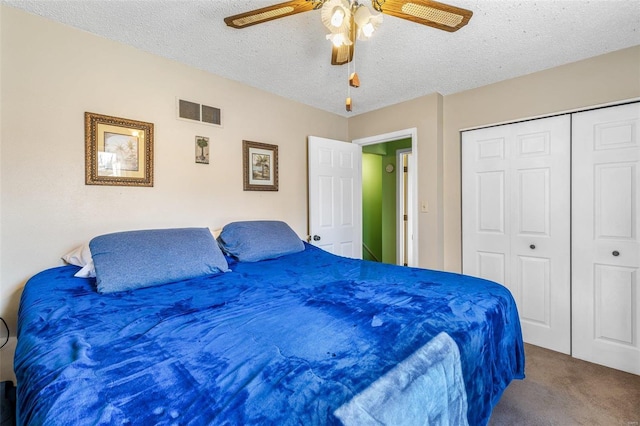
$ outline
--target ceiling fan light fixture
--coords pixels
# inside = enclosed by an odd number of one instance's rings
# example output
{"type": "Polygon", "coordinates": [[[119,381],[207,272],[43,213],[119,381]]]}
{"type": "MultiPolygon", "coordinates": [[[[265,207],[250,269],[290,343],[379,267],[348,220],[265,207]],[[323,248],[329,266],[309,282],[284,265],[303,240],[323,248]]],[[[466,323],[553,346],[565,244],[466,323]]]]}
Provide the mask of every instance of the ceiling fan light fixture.
{"type": "Polygon", "coordinates": [[[338,28],[343,24],[345,16],[345,14],[344,10],[340,7],[335,7],[331,16],[331,20],[330,21],[332,26],[338,28]]]}
{"type": "Polygon", "coordinates": [[[327,35],[326,38],[332,42],[335,47],[348,46],[352,45],[353,43],[346,32],[342,32],[338,33],[332,33],[327,35]]]}
{"type": "Polygon", "coordinates": [[[360,26],[362,37],[363,38],[370,38],[375,30],[374,26],[370,23],[368,23],[361,27],[360,26]]]}
{"type": "MultiPolygon", "coordinates": [[[[361,3],[365,0],[289,0],[280,3],[224,18],[224,22],[229,26],[237,29],[312,10],[320,10],[321,20],[330,33],[325,37],[332,42],[331,65],[342,65],[350,63],[354,57],[355,44],[357,39],[365,40],[371,37],[383,21],[382,13],[388,15],[445,31],[454,32],[467,25],[473,14],[473,11],[432,0],[371,0],[371,8],[379,14],[372,14],[368,7],[361,3]]],[[[348,88],[353,87],[357,88],[361,84],[355,71],[350,76],[348,88]]],[[[352,97],[348,96],[346,102],[347,112],[352,110],[352,97]]]]}
{"type": "Polygon", "coordinates": [[[358,30],[358,39],[365,40],[370,38],[375,31],[381,24],[383,19],[381,14],[373,15],[367,7],[363,5],[359,5],[355,11],[354,16],[354,20],[357,26],[358,30]]]}
{"type": "Polygon", "coordinates": [[[324,3],[321,9],[321,19],[326,28],[333,33],[343,32],[349,30],[350,16],[351,13],[349,4],[347,0],[329,0],[324,3]]]}

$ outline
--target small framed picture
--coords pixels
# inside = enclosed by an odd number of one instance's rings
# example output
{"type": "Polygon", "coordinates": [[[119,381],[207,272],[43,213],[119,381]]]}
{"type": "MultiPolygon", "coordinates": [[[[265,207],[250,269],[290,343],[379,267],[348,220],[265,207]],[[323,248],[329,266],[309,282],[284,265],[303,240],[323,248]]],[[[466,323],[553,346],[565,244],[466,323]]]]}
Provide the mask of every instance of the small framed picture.
{"type": "Polygon", "coordinates": [[[195,138],[195,162],[203,164],[209,164],[209,137],[197,136],[195,138]]]}
{"type": "Polygon", "coordinates": [[[278,146],[256,142],[246,141],[243,141],[243,175],[244,191],[278,191],[278,146]]]}
{"type": "Polygon", "coordinates": [[[154,124],[150,123],[85,112],[85,184],[90,185],[140,186],[153,186],[153,152],[154,124]]]}

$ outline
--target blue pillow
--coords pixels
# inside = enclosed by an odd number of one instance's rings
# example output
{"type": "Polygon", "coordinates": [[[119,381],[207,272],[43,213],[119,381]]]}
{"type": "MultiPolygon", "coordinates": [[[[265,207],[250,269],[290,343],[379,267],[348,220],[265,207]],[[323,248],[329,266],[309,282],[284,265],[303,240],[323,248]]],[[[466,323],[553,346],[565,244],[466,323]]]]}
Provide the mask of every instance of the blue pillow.
{"type": "Polygon", "coordinates": [[[224,252],[240,261],[251,262],[276,258],[288,254],[299,252],[305,249],[304,244],[294,231],[285,223],[280,221],[266,221],[248,221],[234,222],[224,226],[219,236],[218,241],[224,252]]]}
{"type": "Polygon", "coordinates": [[[228,265],[217,243],[207,228],[181,228],[179,229],[163,229],[120,232],[99,236],[91,240],[89,244],[95,267],[97,289],[99,293],[109,293],[163,284],[228,271],[228,265]]]}

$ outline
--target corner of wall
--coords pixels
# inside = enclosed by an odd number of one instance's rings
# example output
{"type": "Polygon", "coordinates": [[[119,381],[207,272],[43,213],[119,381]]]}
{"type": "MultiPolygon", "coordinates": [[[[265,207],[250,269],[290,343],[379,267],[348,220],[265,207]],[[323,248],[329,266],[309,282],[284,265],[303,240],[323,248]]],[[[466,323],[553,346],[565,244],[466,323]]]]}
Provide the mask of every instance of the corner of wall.
{"type": "MultiPolygon", "coordinates": [[[[8,331],[8,340],[7,345],[0,350],[0,377],[4,380],[9,379],[15,381],[15,376],[13,370],[13,354],[15,350],[16,341],[15,337],[11,337],[11,326],[10,321],[7,321],[8,331]]],[[[3,65],[2,55],[0,53],[0,188],[2,187],[2,155],[3,127],[2,123],[3,111],[3,101],[5,98],[3,94],[3,81],[2,77],[3,65]]],[[[0,313],[4,310],[2,307],[9,303],[10,298],[9,291],[5,286],[2,274],[2,270],[0,267],[0,313]]],[[[3,35],[3,22],[4,16],[3,11],[5,6],[0,3],[0,52],[3,52],[3,44],[6,39],[3,35]]],[[[2,257],[2,231],[3,218],[2,192],[0,189],[0,260],[2,257]]]]}
{"type": "Polygon", "coordinates": [[[436,237],[437,241],[437,264],[439,269],[443,270],[445,266],[444,219],[444,129],[444,96],[438,93],[436,93],[436,135],[437,157],[436,168],[437,166],[437,183],[436,188],[437,212],[437,233],[436,237]]]}

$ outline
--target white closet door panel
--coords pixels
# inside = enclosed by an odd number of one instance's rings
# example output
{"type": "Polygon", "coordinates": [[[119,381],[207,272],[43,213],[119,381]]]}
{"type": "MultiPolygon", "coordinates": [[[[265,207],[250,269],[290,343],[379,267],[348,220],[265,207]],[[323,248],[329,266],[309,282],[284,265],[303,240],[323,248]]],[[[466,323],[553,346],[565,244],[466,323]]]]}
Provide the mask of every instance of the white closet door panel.
{"type": "Polygon", "coordinates": [[[542,168],[522,170],[517,171],[517,176],[519,187],[517,190],[519,194],[518,213],[520,219],[518,222],[519,227],[517,231],[519,236],[550,236],[549,230],[551,213],[550,210],[550,178],[551,170],[548,168],[542,168]]]}
{"type": "Polygon", "coordinates": [[[570,164],[570,120],[568,116],[557,117],[483,129],[463,133],[462,142],[463,242],[463,272],[502,283],[511,290],[518,305],[525,341],[565,353],[570,352],[570,240],[569,236],[570,164]]]}
{"type": "Polygon", "coordinates": [[[505,216],[504,212],[505,206],[505,171],[500,171],[478,172],[476,176],[476,182],[477,204],[476,208],[478,216],[477,221],[477,232],[491,233],[498,235],[505,235],[505,216]]]}
{"type": "Polygon", "coordinates": [[[636,164],[620,162],[605,164],[596,164],[594,170],[595,204],[600,209],[595,214],[596,239],[614,239],[633,240],[635,232],[633,218],[634,212],[634,176],[636,172],[636,164]]]}
{"type": "Polygon", "coordinates": [[[529,323],[536,323],[541,326],[548,329],[550,326],[549,310],[550,302],[550,260],[536,257],[521,256],[518,258],[519,266],[518,270],[519,274],[518,281],[520,285],[521,303],[521,310],[520,314],[521,318],[529,323]]]}
{"type": "Polygon", "coordinates": [[[634,342],[634,329],[633,325],[634,313],[634,282],[637,278],[635,269],[608,265],[596,265],[594,280],[594,332],[594,339],[633,346],[634,342]]]}
{"type": "Polygon", "coordinates": [[[506,281],[506,264],[505,253],[482,251],[478,250],[476,253],[476,259],[477,271],[474,275],[481,278],[504,284],[506,281]]]}
{"type": "Polygon", "coordinates": [[[507,220],[507,207],[510,203],[507,185],[508,164],[506,160],[507,156],[507,141],[504,135],[491,129],[483,129],[476,132],[463,134],[463,200],[463,211],[469,211],[471,214],[463,214],[463,234],[467,236],[463,245],[463,273],[480,277],[506,285],[509,283],[509,240],[510,224],[507,220]]]}
{"type": "Polygon", "coordinates": [[[570,249],[570,117],[566,115],[520,123],[513,126],[515,148],[511,157],[513,206],[511,211],[513,232],[511,238],[512,267],[515,287],[521,289],[521,321],[526,340],[530,343],[568,354],[571,350],[570,331],[571,326],[570,307],[571,300],[570,249]]]}
{"type": "Polygon", "coordinates": [[[573,284],[572,302],[573,310],[573,353],[576,357],[640,375],[640,293],[638,277],[640,266],[640,238],[638,234],[640,223],[640,105],[636,103],[574,114],[573,123],[573,190],[572,194],[573,284]]]}

